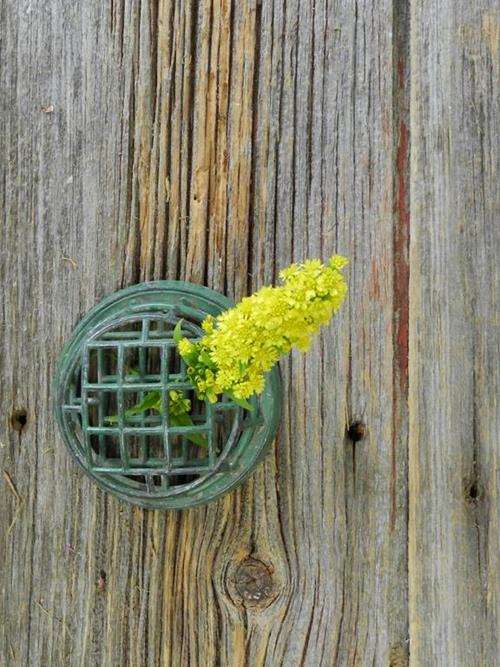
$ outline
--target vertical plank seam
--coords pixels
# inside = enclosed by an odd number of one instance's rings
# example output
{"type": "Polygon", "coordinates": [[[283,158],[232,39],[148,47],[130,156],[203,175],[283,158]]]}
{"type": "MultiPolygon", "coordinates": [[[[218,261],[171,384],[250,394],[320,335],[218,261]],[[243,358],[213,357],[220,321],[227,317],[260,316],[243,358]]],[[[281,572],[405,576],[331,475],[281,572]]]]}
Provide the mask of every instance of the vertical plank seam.
{"type": "MultiPolygon", "coordinates": [[[[409,74],[409,20],[406,5],[395,0],[393,20],[393,113],[394,173],[393,191],[394,209],[393,258],[394,271],[393,280],[393,347],[394,351],[393,364],[393,404],[408,401],[408,379],[409,283],[409,263],[408,259],[410,234],[409,191],[409,172],[410,140],[408,127],[409,109],[409,96],[407,83],[409,74]]],[[[391,530],[395,529],[396,515],[396,438],[399,428],[397,417],[398,410],[393,410],[392,465],[391,498],[391,530]]]]}
{"type": "MultiPolygon", "coordinates": [[[[410,11],[407,3],[400,0],[393,0],[392,17],[392,117],[393,175],[393,292],[392,346],[393,350],[392,389],[391,468],[390,499],[390,533],[397,531],[398,519],[398,471],[402,468],[398,464],[399,456],[408,462],[409,433],[405,426],[408,422],[409,413],[408,398],[409,338],[409,278],[410,274],[409,257],[410,229],[410,139],[409,133],[411,64],[410,59],[410,11]]],[[[405,625],[407,638],[409,638],[409,604],[408,589],[409,569],[408,532],[409,510],[408,475],[406,471],[405,487],[406,503],[405,517],[400,517],[399,525],[404,526],[407,533],[405,553],[407,579],[404,583],[407,597],[405,625]]],[[[402,648],[404,659],[409,661],[410,645],[405,643],[402,648]]]]}
{"type": "MultiPolygon", "coordinates": [[[[31,641],[31,635],[33,620],[33,583],[34,579],[33,575],[34,571],[34,559],[36,535],[36,522],[35,520],[38,494],[38,448],[35,448],[34,480],[32,489],[33,493],[32,519],[31,524],[31,535],[30,548],[31,552],[30,557],[30,578],[28,604],[29,606],[29,622],[27,642],[27,661],[30,665],[31,641]]],[[[21,439],[21,434],[19,434],[19,442],[21,439]]]]}
{"type": "Polygon", "coordinates": [[[255,22],[254,27],[255,33],[254,56],[254,65],[252,89],[252,117],[250,170],[248,222],[249,226],[248,238],[247,275],[246,291],[249,292],[255,287],[254,282],[254,257],[253,246],[254,234],[255,204],[258,194],[256,190],[257,169],[256,158],[257,133],[259,114],[258,94],[259,88],[259,82],[261,67],[261,51],[262,7],[261,2],[257,1],[255,12],[255,22]]]}

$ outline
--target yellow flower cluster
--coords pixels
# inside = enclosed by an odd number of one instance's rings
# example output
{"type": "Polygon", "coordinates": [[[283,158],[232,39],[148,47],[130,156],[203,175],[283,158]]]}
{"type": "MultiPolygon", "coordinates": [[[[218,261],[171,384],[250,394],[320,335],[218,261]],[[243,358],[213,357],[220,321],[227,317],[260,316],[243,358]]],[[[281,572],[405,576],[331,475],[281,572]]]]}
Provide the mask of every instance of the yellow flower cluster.
{"type": "MultiPolygon", "coordinates": [[[[181,391],[175,391],[171,390],[169,393],[169,412],[170,414],[178,417],[190,412],[191,408],[191,401],[185,397],[185,394],[181,391]]],[[[161,397],[160,400],[160,406],[159,411],[161,411],[161,397]]]]}
{"type": "Polygon", "coordinates": [[[295,347],[302,351],[308,351],[313,333],[317,333],[321,325],[327,324],[335,311],[341,306],[347,291],[347,286],[341,270],[348,262],[343,256],[333,256],[325,267],[319,260],[308,260],[301,264],[293,264],[279,274],[284,285],[276,287],[265,287],[249,297],[244,298],[237,306],[224,312],[215,319],[208,315],[202,324],[205,335],[200,341],[193,342],[183,337],[178,343],[179,352],[188,366],[188,374],[199,398],[206,398],[215,403],[218,394],[225,393],[241,402],[264,389],[265,375],[281,357],[295,347]]]}

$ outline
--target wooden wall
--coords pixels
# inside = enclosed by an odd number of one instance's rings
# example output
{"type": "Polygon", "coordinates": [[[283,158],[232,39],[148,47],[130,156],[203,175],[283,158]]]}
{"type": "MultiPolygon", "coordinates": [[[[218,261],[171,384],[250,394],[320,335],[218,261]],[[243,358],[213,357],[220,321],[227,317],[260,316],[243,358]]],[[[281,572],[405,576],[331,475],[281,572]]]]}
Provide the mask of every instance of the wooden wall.
{"type": "Polygon", "coordinates": [[[0,274],[2,289],[0,375],[0,580],[3,602],[0,629],[0,664],[15,667],[294,666],[494,667],[499,656],[499,309],[500,215],[498,181],[500,14],[496,0],[191,0],[1,0],[0,5],[0,274]],[[133,508],[104,495],[73,465],[56,432],[51,407],[55,367],[62,345],[81,316],[102,297],[123,286],[150,279],[181,278],[208,285],[236,299],[275,279],[280,268],[307,257],[327,258],[336,251],[348,256],[350,293],[344,308],[305,357],[297,353],[281,363],[285,397],[281,430],[271,454],[241,489],[205,508],[167,514],[133,508]],[[365,436],[356,442],[345,435],[353,421],[365,424],[365,436]]]}

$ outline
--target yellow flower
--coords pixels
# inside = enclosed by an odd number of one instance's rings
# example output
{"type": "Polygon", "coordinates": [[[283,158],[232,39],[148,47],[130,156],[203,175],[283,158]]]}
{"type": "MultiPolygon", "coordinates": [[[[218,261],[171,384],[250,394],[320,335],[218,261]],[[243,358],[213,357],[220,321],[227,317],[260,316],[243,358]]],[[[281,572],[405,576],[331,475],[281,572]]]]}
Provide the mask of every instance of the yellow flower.
{"type": "Polygon", "coordinates": [[[325,267],[320,260],[308,260],[301,264],[296,263],[281,271],[280,277],[284,284],[277,287],[266,286],[254,294],[245,298],[236,306],[220,314],[217,318],[207,317],[202,324],[205,335],[196,344],[183,338],[178,345],[179,352],[189,366],[188,373],[199,398],[207,398],[212,402],[217,401],[217,395],[226,392],[238,399],[246,399],[263,391],[266,374],[282,356],[295,347],[302,351],[309,350],[312,336],[323,325],[327,324],[335,311],[339,309],[347,293],[347,286],[341,270],[347,263],[346,257],[334,256],[325,267]]]}
{"type": "Polygon", "coordinates": [[[195,345],[188,339],[186,338],[182,338],[184,339],[181,339],[178,345],[179,353],[180,353],[182,357],[188,356],[195,349],[195,345]]]}
{"type": "Polygon", "coordinates": [[[191,406],[191,401],[185,397],[184,393],[179,391],[173,391],[173,390],[169,392],[169,413],[175,416],[181,416],[190,412],[191,406]]]}

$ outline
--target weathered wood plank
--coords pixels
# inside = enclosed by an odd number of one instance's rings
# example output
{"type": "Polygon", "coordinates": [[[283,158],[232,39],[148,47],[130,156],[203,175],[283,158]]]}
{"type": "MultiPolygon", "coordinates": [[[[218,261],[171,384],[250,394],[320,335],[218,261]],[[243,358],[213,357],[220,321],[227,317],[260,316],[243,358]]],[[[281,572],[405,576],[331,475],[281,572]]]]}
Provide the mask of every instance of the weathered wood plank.
{"type": "Polygon", "coordinates": [[[391,4],[373,8],[370,3],[217,3],[70,3],[60,0],[47,6],[3,5],[6,52],[13,54],[1,88],[7,90],[2,137],[7,162],[2,279],[14,288],[5,296],[4,379],[3,411],[25,406],[29,420],[20,435],[8,429],[3,434],[2,464],[20,493],[1,496],[6,566],[2,574],[9,612],[1,640],[9,662],[16,665],[132,665],[385,664],[406,640],[405,535],[405,479],[391,461],[393,349],[392,220],[393,165],[391,4]],[[287,398],[277,450],[241,490],[207,508],[167,515],[130,508],[102,495],[73,467],[56,436],[50,409],[51,381],[60,347],[80,315],[105,293],[144,278],[179,277],[204,282],[237,298],[275,278],[280,267],[310,255],[325,257],[337,250],[352,257],[350,304],[305,360],[298,355],[282,365],[287,398]],[[354,447],[344,437],[350,417],[366,419],[369,437],[354,447]],[[263,579],[255,600],[247,577],[256,571],[263,579]],[[40,112],[41,105],[54,105],[52,114],[40,112]]]}
{"type": "Polygon", "coordinates": [[[499,527],[498,470],[500,413],[498,409],[500,344],[498,332],[498,300],[500,239],[498,185],[499,51],[500,15],[497,2],[414,2],[412,8],[411,182],[410,371],[410,504],[409,542],[410,626],[412,665],[498,665],[499,646],[499,527]]]}
{"type": "Polygon", "coordinates": [[[411,63],[409,56],[410,17],[407,3],[330,0],[312,2],[259,0],[52,2],[4,2],[0,7],[2,113],[0,123],[2,231],[0,274],[4,287],[0,371],[2,393],[0,540],[4,565],[0,572],[5,622],[0,625],[0,662],[10,665],[238,665],[407,665],[409,652],[413,664],[494,664],[498,571],[497,419],[498,353],[491,282],[498,277],[498,230],[494,225],[494,117],[487,110],[498,101],[498,18],[486,0],[478,7],[413,3],[411,63]],[[129,507],[101,494],[71,463],[56,433],[51,412],[52,380],[61,346],[82,314],[107,293],[144,279],[181,278],[210,285],[236,299],[277,278],[279,268],[308,256],[327,257],[337,250],[351,258],[349,302],[306,357],[297,354],[281,365],[285,389],[283,424],[273,452],[243,488],[207,508],[164,514],[129,507]],[[366,422],[367,436],[355,444],[344,435],[353,419],[366,422]],[[409,407],[411,411],[410,496],[407,451],[409,407]],[[408,596],[408,509],[410,513],[410,600],[408,596]],[[27,425],[9,418],[19,409],[26,409],[27,425]],[[408,330],[412,335],[408,371],[408,330]]]}

